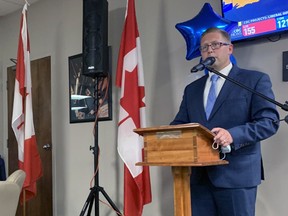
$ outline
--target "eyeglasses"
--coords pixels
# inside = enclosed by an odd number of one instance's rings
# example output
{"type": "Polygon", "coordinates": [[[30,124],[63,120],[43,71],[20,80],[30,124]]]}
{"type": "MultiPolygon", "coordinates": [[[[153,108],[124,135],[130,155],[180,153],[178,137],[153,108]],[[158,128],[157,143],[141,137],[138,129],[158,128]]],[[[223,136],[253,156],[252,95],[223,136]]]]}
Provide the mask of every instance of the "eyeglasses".
{"type": "Polygon", "coordinates": [[[210,44],[206,44],[202,46],[200,46],[199,50],[202,52],[207,52],[210,46],[211,46],[212,51],[213,50],[218,49],[223,46],[227,46],[232,44],[221,42],[213,42],[210,44]]]}

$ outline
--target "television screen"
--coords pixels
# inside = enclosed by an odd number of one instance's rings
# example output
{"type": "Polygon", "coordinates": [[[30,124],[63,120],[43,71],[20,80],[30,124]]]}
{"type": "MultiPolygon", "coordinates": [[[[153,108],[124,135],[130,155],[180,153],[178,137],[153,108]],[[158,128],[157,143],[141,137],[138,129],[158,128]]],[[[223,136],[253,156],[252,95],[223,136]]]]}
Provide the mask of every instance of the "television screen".
{"type": "Polygon", "coordinates": [[[224,18],[229,20],[238,22],[238,26],[235,26],[230,33],[231,33],[231,40],[235,42],[244,40],[248,39],[252,39],[256,37],[262,37],[274,34],[279,34],[283,33],[288,30],[288,0],[221,0],[222,6],[222,14],[224,18]]]}

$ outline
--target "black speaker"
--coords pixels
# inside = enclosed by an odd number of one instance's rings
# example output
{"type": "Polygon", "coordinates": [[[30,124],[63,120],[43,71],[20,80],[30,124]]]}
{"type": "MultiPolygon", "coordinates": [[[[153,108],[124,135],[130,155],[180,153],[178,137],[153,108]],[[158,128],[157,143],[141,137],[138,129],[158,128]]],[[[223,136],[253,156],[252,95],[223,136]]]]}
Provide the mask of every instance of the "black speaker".
{"type": "Polygon", "coordinates": [[[82,46],[83,50],[83,75],[93,77],[102,76],[106,76],[108,72],[108,4],[107,0],[83,0],[83,42],[82,46]]]}
{"type": "Polygon", "coordinates": [[[282,71],[283,69],[283,81],[288,81],[288,51],[284,51],[286,52],[283,52],[283,64],[282,69],[283,67],[282,71]]]}

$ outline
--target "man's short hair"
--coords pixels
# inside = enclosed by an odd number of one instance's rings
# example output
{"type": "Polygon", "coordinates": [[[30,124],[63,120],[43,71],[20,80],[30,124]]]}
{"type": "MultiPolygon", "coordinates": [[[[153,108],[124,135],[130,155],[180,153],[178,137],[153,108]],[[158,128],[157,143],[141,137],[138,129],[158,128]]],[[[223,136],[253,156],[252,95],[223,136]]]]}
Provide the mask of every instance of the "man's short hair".
{"type": "Polygon", "coordinates": [[[208,28],[201,36],[201,41],[202,39],[205,35],[209,33],[216,32],[220,33],[227,41],[227,42],[231,43],[231,39],[229,33],[224,30],[220,29],[216,27],[210,27],[212,28],[208,28]]]}

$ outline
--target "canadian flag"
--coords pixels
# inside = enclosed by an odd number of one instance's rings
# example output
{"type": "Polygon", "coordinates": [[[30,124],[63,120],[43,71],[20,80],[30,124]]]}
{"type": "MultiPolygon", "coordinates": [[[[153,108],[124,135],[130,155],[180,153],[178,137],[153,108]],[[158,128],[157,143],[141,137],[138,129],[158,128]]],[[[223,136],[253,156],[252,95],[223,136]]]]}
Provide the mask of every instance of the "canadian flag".
{"type": "Polygon", "coordinates": [[[21,23],[17,57],[16,74],[14,94],[14,98],[12,120],[12,126],[18,145],[18,152],[19,168],[25,171],[26,177],[23,187],[25,191],[25,197],[20,196],[22,201],[26,201],[36,196],[36,182],[42,175],[42,165],[39,153],[38,152],[34,128],[32,105],[32,88],[31,81],[30,58],[30,48],[26,16],[27,8],[27,4],[25,4],[22,11],[21,23]]]}
{"type": "Polygon", "coordinates": [[[116,80],[116,85],[121,88],[120,108],[119,112],[118,135],[118,151],[120,156],[124,162],[124,216],[141,216],[144,205],[151,202],[151,192],[149,168],[147,167],[136,166],[135,163],[143,161],[143,138],[133,132],[133,129],[146,126],[145,107],[145,99],[144,78],[141,51],[140,41],[136,17],[134,0],[128,0],[127,4],[124,28],[122,35],[119,53],[116,80]]]}

